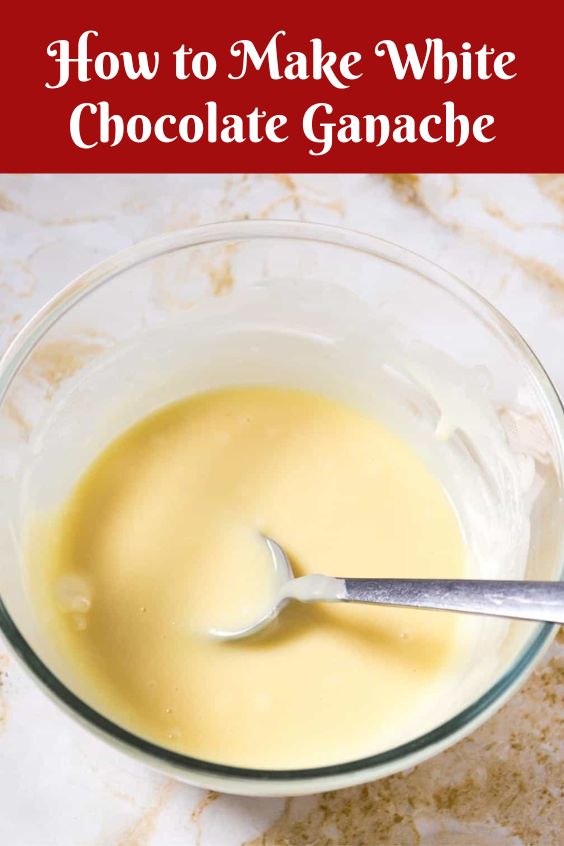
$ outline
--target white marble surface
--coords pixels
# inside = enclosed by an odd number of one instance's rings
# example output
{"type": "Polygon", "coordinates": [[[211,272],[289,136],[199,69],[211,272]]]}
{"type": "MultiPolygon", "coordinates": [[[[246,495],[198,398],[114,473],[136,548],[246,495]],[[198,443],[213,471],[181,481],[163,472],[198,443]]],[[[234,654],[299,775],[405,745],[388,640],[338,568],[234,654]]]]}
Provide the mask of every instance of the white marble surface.
{"type": "MultiPolygon", "coordinates": [[[[561,637],[525,688],[494,719],[456,747],[410,772],[364,787],[298,800],[262,800],[220,796],[170,781],[119,754],[72,723],[28,678],[0,639],[0,843],[9,846],[239,846],[250,841],[265,846],[410,846],[414,844],[552,846],[562,842],[564,765],[564,641],[561,637]]],[[[397,175],[242,176],[176,175],[66,176],[0,176],[0,344],[3,348],[38,307],[76,275],[109,254],[147,236],[210,221],[249,217],[279,217],[339,223],[380,235],[426,255],[469,282],[509,317],[536,351],[559,389],[564,392],[564,178],[520,175],[427,176],[397,175]]]]}

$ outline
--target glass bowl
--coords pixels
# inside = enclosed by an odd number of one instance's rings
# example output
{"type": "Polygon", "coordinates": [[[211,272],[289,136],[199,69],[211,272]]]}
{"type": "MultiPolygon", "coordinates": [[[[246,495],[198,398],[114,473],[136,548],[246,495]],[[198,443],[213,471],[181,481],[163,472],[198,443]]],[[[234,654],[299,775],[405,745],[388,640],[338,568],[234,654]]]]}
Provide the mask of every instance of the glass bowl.
{"type": "MultiPolygon", "coordinates": [[[[531,519],[518,524],[503,575],[540,579],[560,579],[563,561],[564,416],[558,396],[537,359],[513,327],[477,293],[433,263],[392,243],[341,228],[287,221],[246,221],[210,225],[160,236],[135,245],[85,273],[58,294],[24,328],[5,355],[0,365],[0,626],[9,643],[42,687],[77,720],[112,744],[177,778],[216,790],[249,795],[281,795],[319,792],[376,779],[412,766],[458,741],[498,709],[525,679],[549,643],[555,627],[547,624],[515,623],[488,630],[466,678],[444,711],[403,744],[358,760],[317,768],[273,771],[239,768],[191,758],[137,736],[90,706],[42,630],[27,586],[24,549],[27,514],[61,501],[85,467],[109,439],[155,407],[190,392],[229,383],[282,383],[334,393],[363,406],[397,393],[405,421],[418,438],[453,449],[468,468],[467,481],[490,497],[479,521],[468,512],[464,490],[451,493],[478,544],[504,519],[505,509],[496,510],[504,473],[517,470],[524,482],[513,505],[526,504],[531,519]],[[482,422],[481,407],[498,442],[487,434],[483,455],[472,440],[482,422]],[[433,388],[442,381],[447,403],[438,403],[433,388]],[[465,432],[465,414],[476,418],[465,432]],[[499,457],[500,449],[508,455],[506,468],[499,457]]],[[[393,421],[395,410],[383,404],[383,413],[393,421]]]]}

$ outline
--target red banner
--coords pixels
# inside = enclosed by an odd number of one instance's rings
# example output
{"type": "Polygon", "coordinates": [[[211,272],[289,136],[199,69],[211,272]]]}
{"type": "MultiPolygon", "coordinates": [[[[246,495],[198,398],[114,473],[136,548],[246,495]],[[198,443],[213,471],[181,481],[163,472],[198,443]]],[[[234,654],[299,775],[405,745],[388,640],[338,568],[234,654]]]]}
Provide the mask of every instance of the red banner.
{"type": "Polygon", "coordinates": [[[532,5],[525,14],[517,4],[477,1],[469,5],[448,3],[358,4],[198,4],[68,3],[11,6],[6,12],[1,58],[3,127],[0,142],[0,171],[100,172],[437,171],[564,171],[562,88],[562,2],[532,5]]]}

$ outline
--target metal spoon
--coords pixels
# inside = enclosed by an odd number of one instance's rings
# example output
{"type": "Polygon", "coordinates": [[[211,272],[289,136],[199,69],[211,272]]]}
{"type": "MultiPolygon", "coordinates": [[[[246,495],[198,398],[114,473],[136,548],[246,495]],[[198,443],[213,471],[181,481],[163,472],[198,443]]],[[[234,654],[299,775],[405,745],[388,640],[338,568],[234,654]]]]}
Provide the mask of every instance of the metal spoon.
{"type": "Polygon", "coordinates": [[[288,557],[280,545],[271,538],[264,536],[265,541],[271,554],[274,570],[280,586],[273,598],[272,607],[252,624],[240,629],[232,630],[213,629],[212,633],[215,637],[232,640],[248,637],[260,631],[275,619],[291,599],[306,602],[349,602],[434,609],[544,622],[564,624],[564,582],[554,581],[423,579],[379,578],[342,578],[319,575],[311,575],[295,578],[288,557]]]}

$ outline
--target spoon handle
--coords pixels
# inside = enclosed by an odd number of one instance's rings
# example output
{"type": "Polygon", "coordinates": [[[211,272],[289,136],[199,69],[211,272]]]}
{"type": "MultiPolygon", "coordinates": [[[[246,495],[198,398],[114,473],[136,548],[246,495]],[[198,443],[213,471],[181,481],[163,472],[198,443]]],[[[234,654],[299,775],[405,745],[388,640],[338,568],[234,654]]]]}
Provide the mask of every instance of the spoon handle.
{"type": "Polygon", "coordinates": [[[518,619],[564,624],[564,582],[536,581],[400,579],[371,579],[345,578],[341,601],[446,610],[518,619]]]}

